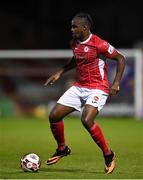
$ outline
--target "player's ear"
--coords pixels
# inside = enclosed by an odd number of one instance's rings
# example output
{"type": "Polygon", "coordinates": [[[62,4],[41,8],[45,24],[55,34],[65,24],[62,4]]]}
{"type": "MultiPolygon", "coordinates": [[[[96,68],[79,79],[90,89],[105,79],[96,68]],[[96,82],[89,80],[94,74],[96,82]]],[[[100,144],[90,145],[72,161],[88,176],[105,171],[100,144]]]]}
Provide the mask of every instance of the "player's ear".
{"type": "Polygon", "coordinates": [[[83,27],[84,32],[85,31],[87,30],[87,26],[85,24],[83,27]]]}

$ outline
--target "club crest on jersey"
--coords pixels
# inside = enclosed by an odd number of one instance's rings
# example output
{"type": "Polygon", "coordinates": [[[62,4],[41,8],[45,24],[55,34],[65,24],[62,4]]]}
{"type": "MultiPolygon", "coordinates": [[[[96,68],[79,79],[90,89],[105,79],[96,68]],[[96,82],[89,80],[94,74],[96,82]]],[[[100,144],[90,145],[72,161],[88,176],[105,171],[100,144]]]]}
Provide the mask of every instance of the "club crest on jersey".
{"type": "Polygon", "coordinates": [[[99,97],[98,96],[94,96],[94,100],[97,101],[99,100],[99,97]]]}
{"type": "Polygon", "coordinates": [[[84,52],[88,52],[89,50],[89,49],[86,45],[84,48],[84,52]]]}
{"type": "Polygon", "coordinates": [[[93,103],[98,103],[96,102],[100,99],[99,98],[98,96],[94,96],[92,102],[93,103]]]}

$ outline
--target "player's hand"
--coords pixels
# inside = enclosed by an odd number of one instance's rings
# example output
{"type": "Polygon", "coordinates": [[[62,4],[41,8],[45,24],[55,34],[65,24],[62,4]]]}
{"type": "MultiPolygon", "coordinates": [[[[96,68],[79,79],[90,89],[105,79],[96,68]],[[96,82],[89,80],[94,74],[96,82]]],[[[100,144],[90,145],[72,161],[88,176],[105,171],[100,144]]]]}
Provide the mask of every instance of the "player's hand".
{"type": "Polygon", "coordinates": [[[55,81],[59,79],[61,75],[61,71],[59,71],[57,72],[48,78],[44,85],[47,86],[49,84],[51,84],[52,85],[55,81]]]}
{"type": "Polygon", "coordinates": [[[111,87],[110,91],[110,95],[115,95],[119,92],[120,88],[119,85],[113,84],[111,87]]]}

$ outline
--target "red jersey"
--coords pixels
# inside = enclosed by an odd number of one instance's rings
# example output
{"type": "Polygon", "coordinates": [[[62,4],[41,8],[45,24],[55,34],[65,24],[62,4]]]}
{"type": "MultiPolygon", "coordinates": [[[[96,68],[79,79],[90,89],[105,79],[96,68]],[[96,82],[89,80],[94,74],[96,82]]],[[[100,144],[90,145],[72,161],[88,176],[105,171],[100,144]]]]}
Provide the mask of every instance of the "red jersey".
{"type": "Polygon", "coordinates": [[[103,55],[107,58],[113,58],[117,51],[116,50],[116,49],[107,42],[104,40],[93,34],[90,34],[89,38],[85,41],[84,42],[76,41],[72,43],[71,47],[73,51],[74,57],[76,61],[77,66],[76,68],[77,76],[77,80],[74,85],[76,86],[88,88],[93,89],[99,89],[107,93],[109,93],[109,82],[107,76],[107,66],[105,60],[101,59],[99,55],[103,55]]]}

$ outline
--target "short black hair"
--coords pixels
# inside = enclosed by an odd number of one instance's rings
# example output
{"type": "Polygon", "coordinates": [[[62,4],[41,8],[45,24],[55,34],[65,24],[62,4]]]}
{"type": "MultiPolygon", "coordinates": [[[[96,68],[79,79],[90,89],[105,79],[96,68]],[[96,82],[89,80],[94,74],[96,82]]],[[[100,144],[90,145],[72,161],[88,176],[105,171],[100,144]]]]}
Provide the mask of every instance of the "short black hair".
{"type": "Polygon", "coordinates": [[[80,12],[81,13],[77,13],[74,17],[74,18],[79,17],[80,18],[84,18],[84,19],[89,26],[92,31],[93,27],[93,21],[91,17],[88,13],[80,12]]]}

